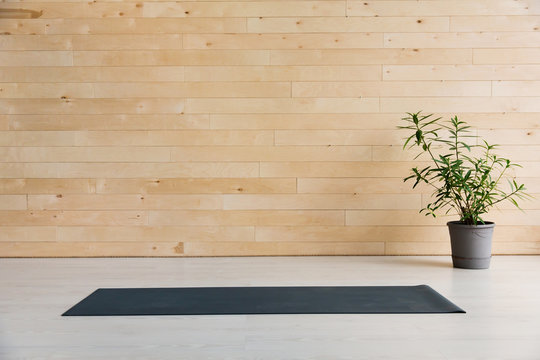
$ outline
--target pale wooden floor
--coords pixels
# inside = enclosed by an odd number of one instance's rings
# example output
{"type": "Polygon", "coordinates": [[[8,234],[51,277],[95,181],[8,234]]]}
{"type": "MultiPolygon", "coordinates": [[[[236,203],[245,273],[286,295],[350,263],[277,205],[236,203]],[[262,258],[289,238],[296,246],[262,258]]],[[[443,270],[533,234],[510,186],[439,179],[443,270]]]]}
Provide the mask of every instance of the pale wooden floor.
{"type": "Polygon", "coordinates": [[[0,259],[0,359],[313,359],[540,359],[540,257],[528,256],[494,257],[491,269],[486,271],[469,271],[451,268],[449,257],[327,257],[124,259],[0,259]],[[428,284],[466,310],[468,314],[411,315],[277,315],[255,316],[173,316],[151,317],[60,317],[60,313],[99,287],[282,285],[409,285],[428,284]]]}

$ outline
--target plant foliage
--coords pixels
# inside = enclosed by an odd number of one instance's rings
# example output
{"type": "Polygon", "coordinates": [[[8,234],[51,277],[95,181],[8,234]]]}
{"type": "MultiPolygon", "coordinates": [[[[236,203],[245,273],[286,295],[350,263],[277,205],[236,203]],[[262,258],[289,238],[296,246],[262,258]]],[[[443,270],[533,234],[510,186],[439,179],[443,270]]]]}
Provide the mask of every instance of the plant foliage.
{"type": "Polygon", "coordinates": [[[500,202],[507,200],[519,208],[516,200],[528,197],[524,186],[508,175],[508,169],[521,166],[494,154],[493,150],[499,145],[490,145],[484,139],[480,145],[470,145],[477,142],[478,137],[471,134],[470,127],[455,116],[448,121],[444,121],[439,118],[434,118],[433,114],[425,115],[419,113],[406,113],[409,115],[402,119],[407,124],[398,128],[408,130],[411,134],[405,141],[403,149],[419,148],[421,151],[415,158],[425,154],[432,160],[431,165],[422,168],[414,167],[410,176],[406,177],[404,181],[414,181],[413,189],[420,183],[425,183],[433,187],[432,202],[419,212],[436,217],[436,212],[446,210],[446,215],[453,210],[460,216],[460,222],[471,225],[483,224],[482,215],[488,212],[492,207],[500,202]],[[504,178],[508,181],[508,189],[504,190],[501,183],[504,178]],[[472,148],[480,148],[480,155],[474,157],[472,148]],[[473,141],[466,141],[472,137],[473,141]],[[448,135],[443,138],[442,134],[448,135]]]}

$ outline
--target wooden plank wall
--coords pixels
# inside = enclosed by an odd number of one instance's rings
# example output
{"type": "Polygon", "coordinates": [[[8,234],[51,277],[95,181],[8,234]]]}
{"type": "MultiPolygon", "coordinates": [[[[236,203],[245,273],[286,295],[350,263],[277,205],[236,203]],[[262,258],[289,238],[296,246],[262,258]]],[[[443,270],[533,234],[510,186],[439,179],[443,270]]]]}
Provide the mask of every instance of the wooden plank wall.
{"type": "Polygon", "coordinates": [[[525,214],[506,204],[488,217],[497,222],[494,250],[496,254],[540,254],[540,50],[540,3],[536,0],[322,0],[170,1],[2,0],[0,14],[0,256],[172,256],[369,254],[374,255],[449,254],[446,218],[434,220],[416,214],[428,196],[401,183],[412,164],[412,154],[400,151],[403,134],[395,129],[404,112],[422,110],[448,116],[456,114],[473,125],[477,134],[502,145],[501,153],[524,165],[516,174],[538,198],[523,204],[525,214]]]}

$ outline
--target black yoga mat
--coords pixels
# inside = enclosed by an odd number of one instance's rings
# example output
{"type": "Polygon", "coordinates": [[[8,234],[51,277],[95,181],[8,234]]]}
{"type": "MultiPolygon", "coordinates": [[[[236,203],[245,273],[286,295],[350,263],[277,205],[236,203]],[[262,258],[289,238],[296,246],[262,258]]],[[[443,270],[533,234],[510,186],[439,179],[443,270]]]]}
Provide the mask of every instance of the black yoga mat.
{"type": "Polygon", "coordinates": [[[108,316],[131,315],[215,315],[238,314],[335,314],[350,313],[365,314],[374,313],[381,314],[404,313],[461,313],[465,312],[427,285],[417,286],[360,286],[282,287],[235,287],[153,288],[132,288],[98,289],[66,312],[62,316],[108,316]]]}

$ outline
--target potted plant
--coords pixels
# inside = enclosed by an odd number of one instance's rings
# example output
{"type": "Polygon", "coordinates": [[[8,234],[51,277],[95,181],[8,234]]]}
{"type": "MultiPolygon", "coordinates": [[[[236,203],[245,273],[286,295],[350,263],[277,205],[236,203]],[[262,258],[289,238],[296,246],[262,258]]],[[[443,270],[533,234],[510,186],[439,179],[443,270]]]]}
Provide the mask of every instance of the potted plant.
{"type": "Polygon", "coordinates": [[[448,222],[451,241],[453,267],[472,269],[488,269],[491,257],[491,245],[492,235],[495,224],[482,218],[492,207],[503,201],[509,201],[519,208],[517,200],[527,197],[524,185],[519,183],[507,173],[509,169],[520,166],[505,158],[497,156],[493,152],[497,145],[490,145],[484,139],[480,145],[476,144],[479,137],[470,134],[470,127],[456,116],[445,122],[438,118],[433,118],[433,114],[425,115],[419,113],[409,113],[403,120],[407,124],[397,128],[409,130],[411,135],[406,138],[403,149],[419,148],[420,152],[415,158],[426,154],[430,165],[421,168],[414,167],[410,176],[406,177],[403,181],[414,180],[413,189],[421,182],[433,187],[432,201],[419,211],[436,218],[436,213],[443,211],[447,214],[453,211],[459,215],[459,220],[448,222]],[[503,179],[507,180],[509,188],[503,187],[503,179]]]}

